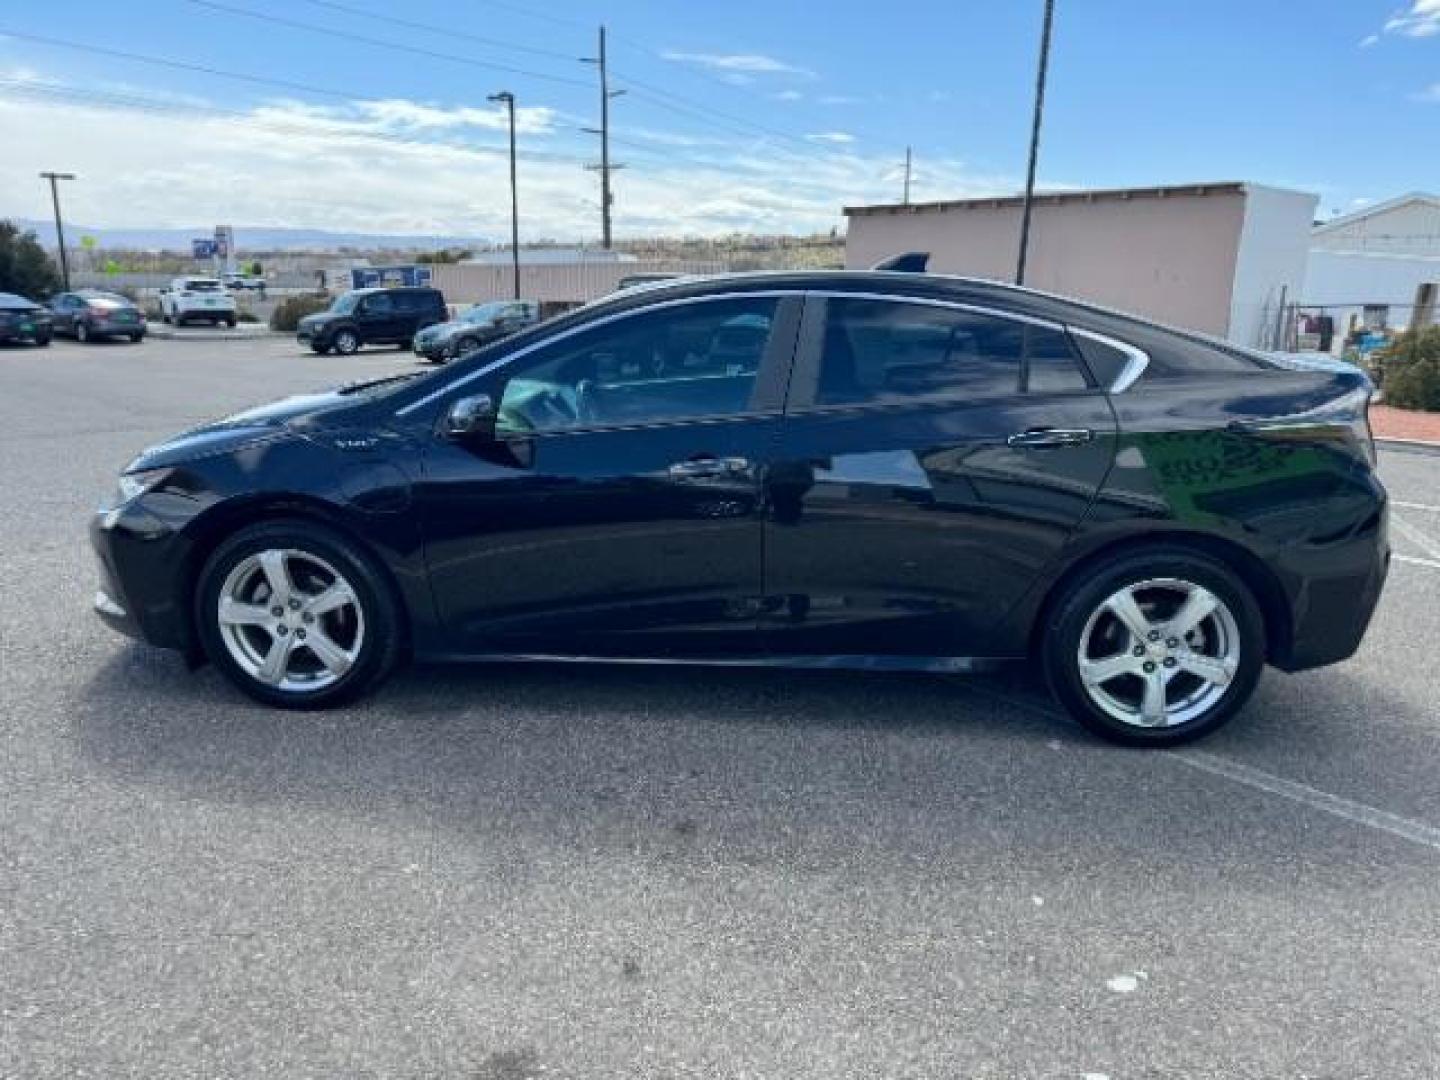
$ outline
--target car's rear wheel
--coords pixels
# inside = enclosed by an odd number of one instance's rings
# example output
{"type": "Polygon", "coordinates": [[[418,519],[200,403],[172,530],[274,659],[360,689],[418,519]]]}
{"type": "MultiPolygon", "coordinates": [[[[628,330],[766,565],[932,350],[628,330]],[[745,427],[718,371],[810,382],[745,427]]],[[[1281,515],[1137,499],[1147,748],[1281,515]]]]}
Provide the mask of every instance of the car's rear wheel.
{"type": "Polygon", "coordinates": [[[82,320],[77,320],[75,324],[75,335],[77,342],[83,343],[87,343],[92,339],[87,324],[82,320]]]}
{"type": "Polygon", "coordinates": [[[48,333],[36,335],[35,344],[40,347],[45,347],[51,345],[52,336],[48,333]]]}
{"type": "Polygon", "coordinates": [[[343,355],[349,355],[354,353],[358,350],[360,343],[358,336],[353,330],[343,329],[336,332],[332,340],[332,344],[335,351],[343,355]]]}
{"type": "Polygon", "coordinates": [[[454,351],[454,356],[458,358],[462,357],[479,348],[479,343],[475,338],[467,336],[459,340],[456,345],[454,351]]]}
{"type": "Polygon", "coordinates": [[[1043,630],[1042,655],[1050,687],[1071,714],[1092,732],[1112,741],[1134,746],[1169,747],[1201,737],[1221,727],[1250,697],[1264,663],[1265,637],[1262,614],[1245,583],[1222,562],[1178,547],[1118,556],[1075,578],[1057,601],[1043,630]]]}
{"type": "Polygon", "coordinates": [[[129,335],[130,341],[134,344],[138,344],[143,338],[143,333],[136,332],[129,335]]]}
{"type": "Polygon", "coordinates": [[[399,654],[400,617],[392,592],[368,556],[350,541],[321,527],[302,522],[265,523],[245,529],[220,546],[202,570],[196,596],[196,623],[208,657],[245,693],[264,703],[290,708],[322,708],[349,701],[380,682],[393,667],[399,654]]]}

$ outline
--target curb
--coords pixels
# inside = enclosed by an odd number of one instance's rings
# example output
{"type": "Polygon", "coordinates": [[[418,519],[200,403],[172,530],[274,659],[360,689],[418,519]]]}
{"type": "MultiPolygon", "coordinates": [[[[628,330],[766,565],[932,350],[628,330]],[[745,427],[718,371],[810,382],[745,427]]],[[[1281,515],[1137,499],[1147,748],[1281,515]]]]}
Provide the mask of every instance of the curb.
{"type": "Polygon", "coordinates": [[[267,326],[261,325],[252,330],[246,330],[239,327],[232,329],[204,328],[176,328],[167,324],[147,323],[147,336],[157,339],[170,340],[250,340],[280,335],[280,332],[272,331],[267,326]]]}
{"type": "Polygon", "coordinates": [[[1440,442],[1420,440],[1383,437],[1374,437],[1375,444],[1384,449],[1410,453],[1434,455],[1440,455],[1440,442]]]}

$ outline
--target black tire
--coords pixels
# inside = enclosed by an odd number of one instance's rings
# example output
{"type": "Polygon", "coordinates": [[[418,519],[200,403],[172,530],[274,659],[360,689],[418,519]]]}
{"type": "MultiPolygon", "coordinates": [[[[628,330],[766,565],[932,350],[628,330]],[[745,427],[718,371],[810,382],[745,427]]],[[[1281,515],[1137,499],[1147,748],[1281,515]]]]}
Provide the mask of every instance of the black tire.
{"type": "Polygon", "coordinates": [[[89,343],[92,339],[87,325],[84,321],[77,320],[74,325],[76,341],[80,343],[89,343]]]}
{"type": "Polygon", "coordinates": [[[128,336],[132,344],[138,344],[143,340],[144,334],[140,333],[133,333],[128,336]]]}
{"type": "Polygon", "coordinates": [[[52,338],[50,334],[43,334],[45,335],[40,335],[35,338],[35,343],[37,347],[48,347],[51,343],[52,338]]]}
{"type": "Polygon", "coordinates": [[[332,334],[331,343],[333,350],[341,355],[351,355],[358,351],[361,344],[359,336],[357,332],[348,328],[343,328],[332,334]]]}
{"type": "Polygon", "coordinates": [[[311,346],[312,351],[318,355],[324,356],[330,352],[330,347],[325,344],[314,342],[311,346]]]}
{"type": "Polygon", "coordinates": [[[479,342],[474,337],[466,336],[459,340],[454,347],[453,355],[458,358],[476,350],[480,347],[479,342]]]}
{"type": "Polygon", "coordinates": [[[237,319],[233,318],[226,318],[224,322],[227,328],[233,329],[237,324],[237,319]]]}
{"type": "Polygon", "coordinates": [[[162,306],[161,313],[161,319],[163,323],[168,324],[172,323],[172,316],[162,306]]]}
{"type": "Polygon", "coordinates": [[[394,593],[371,557],[352,541],[322,526],[301,520],[260,523],[242,530],[220,545],[207,561],[199,577],[194,600],[195,625],[207,656],[243,693],[265,704],[289,709],[323,709],[349,702],[377,686],[391,673],[401,655],[402,616],[394,593]],[[353,663],[334,683],[316,690],[283,689],[261,682],[238,663],[223,638],[218,616],[220,593],[228,574],[246,558],[268,549],[285,549],[315,556],[339,571],[351,585],[363,617],[364,635],[353,663]]]}
{"type": "MultiPolygon", "coordinates": [[[[1264,664],[1266,639],[1263,615],[1249,588],[1228,566],[1215,558],[1178,546],[1161,546],[1147,552],[1132,551],[1086,567],[1084,572],[1074,575],[1048,609],[1040,636],[1041,659],[1049,686],[1062,705],[1085,728],[1104,739],[1127,746],[1157,748],[1181,745],[1212,733],[1226,723],[1251,696],[1264,664]],[[1234,622],[1239,651],[1234,671],[1221,693],[1198,714],[1168,726],[1146,726],[1111,715],[1093,699],[1081,675],[1080,648],[1087,626],[1107,600],[1126,586],[1165,578],[1200,586],[1223,602],[1234,622]]],[[[1154,661],[1150,667],[1173,666],[1172,659],[1158,659],[1167,642],[1155,641],[1156,656],[1136,663],[1154,661]]]]}

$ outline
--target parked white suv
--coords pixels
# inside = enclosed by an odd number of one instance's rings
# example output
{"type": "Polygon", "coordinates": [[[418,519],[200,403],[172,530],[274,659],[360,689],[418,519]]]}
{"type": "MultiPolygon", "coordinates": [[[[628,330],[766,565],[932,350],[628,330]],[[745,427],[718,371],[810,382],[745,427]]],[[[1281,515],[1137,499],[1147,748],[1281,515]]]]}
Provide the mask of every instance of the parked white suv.
{"type": "Polygon", "coordinates": [[[223,323],[233,328],[238,320],[235,298],[225,290],[220,280],[215,278],[183,277],[174,279],[169,287],[161,291],[159,299],[163,321],[179,326],[188,321],[207,321],[213,324],[223,323]]]}

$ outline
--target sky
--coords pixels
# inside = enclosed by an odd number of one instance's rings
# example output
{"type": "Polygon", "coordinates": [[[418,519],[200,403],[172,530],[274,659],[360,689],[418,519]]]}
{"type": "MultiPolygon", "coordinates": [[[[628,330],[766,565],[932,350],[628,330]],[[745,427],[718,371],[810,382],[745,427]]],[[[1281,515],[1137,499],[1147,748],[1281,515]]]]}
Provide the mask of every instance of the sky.
{"type": "MultiPolygon", "coordinates": [[[[99,228],[170,228],[220,224],[505,238],[510,224],[505,112],[488,95],[509,90],[517,101],[522,238],[593,242],[600,234],[598,156],[599,86],[594,57],[598,25],[608,26],[611,105],[617,237],[825,231],[843,225],[842,206],[900,200],[906,145],[913,147],[915,201],[1015,192],[1023,183],[1043,0],[765,0],[728,0],[724,3],[550,0],[66,0],[63,18],[36,0],[0,0],[0,217],[47,218],[51,208],[39,169],[76,172],[64,189],[67,218],[99,228]]],[[[1316,192],[1322,217],[1440,183],[1440,0],[1057,0],[1039,174],[1042,189],[1244,180],[1316,192]]]]}

